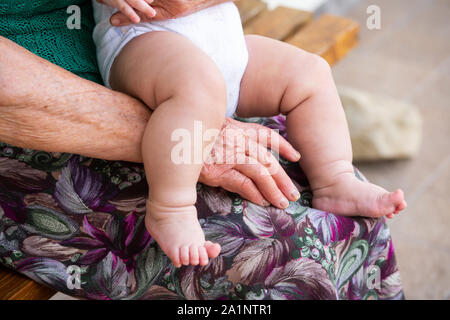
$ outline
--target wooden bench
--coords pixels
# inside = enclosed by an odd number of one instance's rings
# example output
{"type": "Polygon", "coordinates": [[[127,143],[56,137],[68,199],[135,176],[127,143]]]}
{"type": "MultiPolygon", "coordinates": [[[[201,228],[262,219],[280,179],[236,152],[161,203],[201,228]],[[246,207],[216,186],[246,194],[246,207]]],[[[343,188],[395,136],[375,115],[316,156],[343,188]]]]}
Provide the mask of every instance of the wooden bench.
{"type": "Polygon", "coordinates": [[[320,55],[332,65],[344,57],[357,43],[359,28],[359,24],[353,20],[328,14],[325,14],[316,19],[313,18],[313,14],[309,12],[283,7],[278,7],[273,10],[268,10],[267,5],[259,0],[238,0],[236,3],[240,11],[245,33],[262,35],[286,42],[312,53],[320,55]]]}
{"type": "MultiPolygon", "coordinates": [[[[320,55],[332,66],[357,44],[359,25],[355,22],[349,19],[326,14],[314,20],[313,14],[309,12],[282,7],[269,11],[266,4],[259,0],[240,0],[235,2],[239,9],[246,34],[256,34],[265,36],[289,43],[310,52],[320,55]]],[[[57,292],[3,267],[0,267],[0,299],[21,300],[29,300],[48,299],[57,292]]]]}
{"type": "Polygon", "coordinates": [[[56,291],[41,285],[29,279],[24,276],[0,266],[0,300],[47,300],[56,293],[56,291]]]}

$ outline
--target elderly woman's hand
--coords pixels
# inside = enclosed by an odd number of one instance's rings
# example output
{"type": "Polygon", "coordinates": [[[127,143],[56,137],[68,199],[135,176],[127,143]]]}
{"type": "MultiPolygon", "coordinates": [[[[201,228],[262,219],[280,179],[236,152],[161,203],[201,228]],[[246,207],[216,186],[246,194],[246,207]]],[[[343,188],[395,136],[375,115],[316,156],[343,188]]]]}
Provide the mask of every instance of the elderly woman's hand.
{"type": "MultiPolygon", "coordinates": [[[[156,11],[156,15],[152,18],[149,18],[145,13],[137,11],[141,21],[159,20],[163,20],[175,18],[186,15],[213,5],[232,0],[158,0],[150,1],[146,0],[145,2],[152,5],[150,6],[156,11]]],[[[116,12],[110,19],[111,24],[115,26],[125,26],[134,22],[122,12],[116,12]]],[[[109,0],[96,0],[101,3],[105,2],[109,0]]],[[[126,0],[129,1],[136,1],[134,0],[126,0]]]]}
{"type": "Polygon", "coordinates": [[[112,7],[117,9],[124,15],[133,23],[139,23],[141,20],[141,16],[144,15],[148,18],[152,18],[156,15],[156,11],[149,5],[154,2],[152,0],[95,0],[98,2],[112,7]],[[138,12],[140,13],[138,16],[138,12]]]}
{"type": "Polygon", "coordinates": [[[211,158],[207,160],[202,169],[199,181],[210,186],[219,186],[229,191],[237,193],[243,197],[257,204],[265,206],[272,204],[279,208],[286,208],[289,204],[287,200],[296,201],[300,196],[297,189],[277,160],[267,149],[267,146],[288,160],[298,162],[300,155],[287,141],[274,131],[266,127],[257,124],[241,122],[227,118],[213,149],[211,158]]]}

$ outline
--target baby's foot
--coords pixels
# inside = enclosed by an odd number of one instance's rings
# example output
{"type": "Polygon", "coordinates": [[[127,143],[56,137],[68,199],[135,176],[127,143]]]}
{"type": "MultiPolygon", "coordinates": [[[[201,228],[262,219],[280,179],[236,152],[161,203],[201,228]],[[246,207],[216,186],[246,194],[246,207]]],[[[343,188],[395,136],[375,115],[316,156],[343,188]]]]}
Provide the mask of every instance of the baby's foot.
{"type": "Polygon", "coordinates": [[[147,213],[145,219],[146,227],[148,231],[177,268],[183,265],[207,265],[210,258],[214,258],[218,256],[221,249],[219,244],[205,241],[204,233],[198,221],[196,209],[194,206],[176,207],[169,207],[163,206],[147,201],[147,213]]]}
{"type": "Polygon", "coordinates": [[[366,182],[361,181],[351,173],[342,173],[328,186],[313,190],[313,197],[312,204],[314,208],[325,211],[348,216],[363,216],[375,218],[385,216],[392,218],[394,214],[398,214],[401,210],[405,209],[407,205],[405,201],[403,192],[399,190],[391,193],[376,185],[366,182]]]}

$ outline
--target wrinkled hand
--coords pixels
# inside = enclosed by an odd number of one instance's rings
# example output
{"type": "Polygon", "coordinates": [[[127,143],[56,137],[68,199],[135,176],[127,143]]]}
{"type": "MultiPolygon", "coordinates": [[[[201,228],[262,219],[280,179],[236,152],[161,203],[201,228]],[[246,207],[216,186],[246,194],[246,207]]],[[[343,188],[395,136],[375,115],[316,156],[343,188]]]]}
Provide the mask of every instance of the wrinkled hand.
{"type": "Polygon", "coordinates": [[[285,209],[289,204],[287,200],[296,201],[300,196],[297,189],[278,161],[267,148],[272,149],[288,160],[294,162],[300,160],[300,155],[287,141],[274,131],[261,125],[252,123],[245,123],[227,118],[220,134],[217,138],[210,157],[203,166],[200,176],[199,181],[210,186],[219,186],[229,191],[236,193],[249,200],[259,205],[268,206],[270,203],[279,208],[285,209]],[[248,134],[252,129],[259,135],[248,134]],[[260,137],[269,137],[264,140],[260,137]]]}
{"type": "MultiPolygon", "coordinates": [[[[224,2],[224,0],[154,0],[150,2],[145,0],[145,2],[151,3],[156,14],[153,16],[149,16],[144,12],[140,12],[140,9],[136,12],[142,22],[153,20],[163,20],[175,18],[189,14],[207,7],[212,4],[217,3],[224,2]]],[[[135,22],[122,12],[116,12],[110,19],[111,24],[115,26],[124,26],[135,22]]],[[[106,4],[106,1],[112,1],[110,0],[99,0],[106,4]]],[[[129,2],[134,0],[126,0],[129,2]]]]}
{"type": "Polygon", "coordinates": [[[95,0],[98,2],[112,7],[118,9],[121,14],[132,23],[138,23],[144,19],[151,19],[156,15],[156,11],[150,5],[154,0],[95,0]]]}

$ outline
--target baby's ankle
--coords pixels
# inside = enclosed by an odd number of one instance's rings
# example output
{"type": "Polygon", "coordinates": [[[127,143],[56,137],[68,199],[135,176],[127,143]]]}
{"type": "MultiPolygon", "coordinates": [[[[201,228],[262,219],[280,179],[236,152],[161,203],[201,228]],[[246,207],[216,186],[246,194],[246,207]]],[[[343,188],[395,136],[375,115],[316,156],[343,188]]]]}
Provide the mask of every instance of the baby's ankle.
{"type": "Polygon", "coordinates": [[[146,202],[146,218],[149,218],[153,220],[167,219],[167,218],[176,216],[178,217],[182,215],[197,216],[197,212],[195,206],[195,202],[187,202],[183,203],[179,202],[163,201],[159,201],[149,198],[146,202]]]}
{"type": "Polygon", "coordinates": [[[308,175],[308,176],[312,191],[313,191],[328,187],[338,182],[339,180],[347,178],[354,177],[354,168],[350,160],[336,160],[319,167],[315,170],[316,174],[313,173],[308,175]]]}

